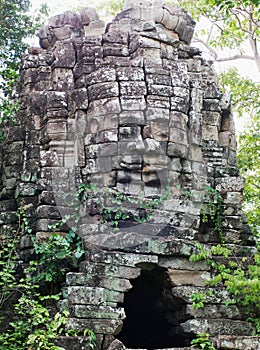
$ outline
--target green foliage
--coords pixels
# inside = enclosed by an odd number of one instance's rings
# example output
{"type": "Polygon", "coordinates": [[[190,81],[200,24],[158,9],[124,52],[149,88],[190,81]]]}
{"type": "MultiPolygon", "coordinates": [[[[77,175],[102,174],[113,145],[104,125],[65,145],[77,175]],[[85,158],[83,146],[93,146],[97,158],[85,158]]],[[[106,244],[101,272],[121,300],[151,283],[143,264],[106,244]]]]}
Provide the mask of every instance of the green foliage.
{"type": "Polygon", "coordinates": [[[221,212],[222,200],[221,196],[218,191],[210,186],[206,186],[204,190],[203,196],[203,200],[207,202],[207,204],[202,203],[201,214],[201,218],[203,223],[209,222],[210,220],[214,223],[216,231],[218,232],[221,241],[224,242],[224,239],[222,229],[222,219],[221,212]]]}
{"type": "MultiPolygon", "coordinates": [[[[207,249],[200,245],[196,245],[197,251],[189,257],[191,261],[195,261],[206,260],[212,269],[213,277],[206,283],[212,286],[220,285],[224,287],[229,294],[233,303],[247,308],[249,314],[256,315],[250,319],[250,320],[255,322],[258,334],[260,330],[259,326],[260,322],[260,310],[259,306],[260,286],[260,248],[259,246],[257,252],[254,257],[239,259],[237,258],[232,248],[224,244],[219,244],[207,249]],[[221,259],[215,259],[216,257],[221,259]]],[[[195,293],[193,296],[193,308],[203,307],[203,296],[199,293],[195,293]]]]}
{"type": "Polygon", "coordinates": [[[196,292],[192,294],[192,308],[195,309],[199,309],[204,307],[205,305],[204,306],[206,295],[207,294],[203,293],[196,292]]]}
{"type": "Polygon", "coordinates": [[[9,299],[22,292],[27,289],[27,282],[23,279],[17,281],[16,277],[19,257],[17,251],[20,239],[22,235],[31,233],[31,229],[29,225],[29,221],[25,214],[29,206],[26,206],[22,203],[21,207],[17,210],[18,224],[18,228],[3,232],[1,232],[0,237],[0,309],[2,309],[9,299]]]}
{"type": "Polygon", "coordinates": [[[252,40],[259,40],[260,30],[259,22],[260,8],[259,0],[238,0],[200,0],[196,1],[184,0],[178,0],[177,3],[191,13],[194,19],[198,20],[203,17],[208,19],[211,24],[211,28],[206,32],[204,29],[200,32],[196,32],[196,38],[203,43],[216,58],[218,57],[218,52],[213,50],[216,49],[220,51],[227,48],[231,49],[235,48],[237,53],[240,55],[244,53],[244,42],[252,40]]]}
{"type": "Polygon", "coordinates": [[[91,330],[90,329],[86,329],[83,334],[88,337],[87,340],[88,345],[91,350],[94,350],[96,346],[96,337],[95,333],[91,330]]]}
{"type": "Polygon", "coordinates": [[[38,256],[38,260],[33,263],[37,266],[37,274],[36,279],[38,282],[43,281],[56,283],[61,281],[69,270],[71,270],[71,266],[76,267],[77,261],[74,256],[72,248],[69,241],[59,233],[52,233],[47,241],[41,241],[39,244],[33,237],[34,249],[38,256]]]}
{"type": "Polygon", "coordinates": [[[210,335],[207,333],[197,334],[196,338],[191,341],[191,346],[192,348],[196,348],[204,350],[216,350],[216,349],[213,345],[209,338],[210,338],[210,335]]]}
{"type": "Polygon", "coordinates": [[[39,10],[32,16],[29,12],[31,4],[29,0],[1,0],[0,3],[0,141],[5,139],[3,128],[9,121],[14,121],[14,117],[18,107],[17,103],[12,99],[11,95],[18,77],[18,72],[22,54],[24,53],[27,46],[24,40],[25,39],[35,34],[39,26],[45,18],[47,11],[46,5],[42,5],[41,9],[39,10]]]}
{"type": "Polygon", "coordinates": [[[68,252],[68,243],[61,240],[55,235],[51,238],[50,242],[41,247],[38,245],[39,255],[42,251],[42,266],[45,262],[45,270],[39,272],[36,268],[38,262],[31,262],[30,266],[24,270],[24,275],[20,277],[22,271],[18,272],[19,262],[18,248],[20,239],[24,234],[29,234],[33,231],[30,226],[29,220],[26,214],[28,207],[22,203],[17,213],[18,219],[18,228],[9,232],[2,231],[0,238],[1,247],[0,254],[0,312],[6,309],[8,300],[13,303],[13,320],[7,324],[5,319],[1,320],[2,324],[8,330],[4,331],[0,331],[0,346],[1,350],[65,350],[62,348],[54,345],[54,340],[60,335],[65,334],[65,327],[68,315],[66,311],[57,313],[53,303],[59,301],[59,295],[46,295],[44,296],[40,294],[40,287],[36,281],[42,279],[42,274],[46,280],[54,280],[59,278],[55,264],[59,265],[60,270],[62,270],[60,262],[68,252]],[[58,254],[59,257],[55,263],[49,253],[58,254]],[[45,260],[48,254],[50,261],[45,260]],[[48,248],[51,251],[47,253],[48,248]],[[40,276],[37,276],[37,271],[40,276]]]}
{"type": "MultiPolygon", "coordinates": [[[[64,332],[64,327],[65,327],[68,315],[66,312],[61,313],[57,313],[53,316],[51,316],[49,311],[42,303],[47,299],[51,299],[48,297],[41,297],[37,294],[30,295],[30,289],[29,292],[23,294],[19,299],[15,307],[15,312],[17,319],[16,321],[10,323],[8,331],[3,334],[0,333],[0,344],[2,350],[64,350],[63,348],[55,346],[53,343],[56,337],[64,332]]],[[[52,298],[57,299],[54,295],[52,298]]]]}

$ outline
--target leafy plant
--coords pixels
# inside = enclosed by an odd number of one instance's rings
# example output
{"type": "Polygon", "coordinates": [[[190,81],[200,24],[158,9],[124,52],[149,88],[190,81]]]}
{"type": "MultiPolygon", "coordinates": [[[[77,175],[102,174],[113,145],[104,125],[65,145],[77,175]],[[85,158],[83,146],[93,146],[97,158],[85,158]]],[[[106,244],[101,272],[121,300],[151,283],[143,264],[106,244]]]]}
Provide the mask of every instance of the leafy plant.
{"type": "Polygon", "coordinates": [[[91,330],[90,329],[86,329],[83,334],[88,337],[87,340],[88,345],[91,350],[94,350],[96,346],[96,337],[95,333],[91,330]]]}
{"type": "MultiPolygon", "coordinates": [[[[67,312],[57,313],[52,317],[48,309],[42,305],[42,302],[51,297],[42,297],[37,294],[26,293],[20,297],[15,307],[15,311],[17,319],[16,321],[10,323],[9,328],[4,334],[0,334],[0,344],[2,350],[29,350],[27,349],[36,350],[64,350],[63,348],[55,346],[53,343],[55,339],[64,331],[64,329],[68,315],[67,312]]],[[[52,296],[51,298],[57,300],[56,296],[52,296]]]]}
{"type": "Polygon", "coordinates": [[[202,308],[204,307],[205,297],[206,299],[206,295],[205,293],[201,293],[197,292],[192,294],[192,305],[193,309],[197,309],[202,308]]]}
{"type": "Polygon", "coordinates": [[[203,194],[202,198],[204,202],[203,204],[202,202],[201,213],[201,220],[203,223],[207,223],[210,221],[214,223],[215,227],[215,229],[218,233],[220,239],[223,244],[224,242],[224,238],[222,230],[222,216],[221,214],[222,200],[221,196],[218,191],[210,186],[206,186],[203,192],[203,194]]]}
{"type": "MultiPolygon", "coordinates": [[[[39,286],[36,280],[41,280],[42,276],[37,279],[37,262],[31,262],[30,266],[23,271],[23,276],[21,276],[22,271],[18,271],[19,263],[18,244],[20,239],[23,234],[30,234],[32,231],[30,226],[30,222],[26,214],[28,207],[23,203],[17,212],[18,220],[18,228],[9,232],[1,232],[0,241],[1,245],[0,258],[0,311],[5,310],[8,300],[11,300],[13,305],[12,316],[12,320],[6,324],[6,318],[2,322],[3,327],[0,332],[0,350],[65,350],[62,348],[54,345],[54,341],[60,334],[66,334],[65,327],[68,315],[67,311],[61,312],[56,312],[54,305],[59,299],[59,295],[41,295],[39,286]]],[[[51,245],[52,253],[57,253],[60,259],[67,254],[67,246],[69,245],[55,236],[51,240],[51,245]],[[60,248],[63,252],[58,252],[60,248]]],[[[46,262],[47,267],[44,276],[46,280],[51,279],[58,278],[56,264],[59,264],[59,260],[49,264],[46,262]],[[52,266],[55,272],[51,271],[52,266]]],[[[48,249],[51,246],[45,246],[38,249],[48,249]]],[[[46,258],[46,250],[44,251],[44,258],[46,258]]]]}
{"type": "MultiPolygon", "coordinates": [[[[241,260],[236,257],[234,250],[230,247],[224,244],[219,244],[208,249],[201,245],[197,245],[197,251],[191,255],[190,260],[193,261],[206,260],[209,265],[212,269],[213,277],[206,283],[212,286],[218,285],[223,286],[232,299],[225,304],[231,303],[236,304],[246,308],[249,315],[255,315],[247,319],[255,323],[257,333],[259,333],[260,315],[259,301],[260,289],[260,256],[259,245],[257,252],[253,257],[245,257],[241,260]],[[215,259],[215,257],[221,258],[223,259],[215,259]]],[[[194,293],[192,297],[193,301],[193,308],[204,307],[201,293],[194,293]]]]}
{"type": "Polygon", "coordinates": [[[191,346],[192,348],[196,348],[204,350],[216,350],[216,349],[213,345],[209,338],[211,336],[207,333],[201,333],[196,336],[196,338],[191,341],[191,346]]]}
{"type": "Polygon", "coordinates": [[[33,238],[34,248],[39,258],[35,263],[38,267],[37,275],[36,280],[39,281],[43,280],[47,282],[51,282],[55,283],[59,281],[68,271],[69,266],[69,262],[75,267],[76,263],[76,259],[74,260],[73,252],[71,248],[69,240],[68,240],[59,233],[52,233],[47,241],[42,241],[38,243],[35,238],[33,238]],[[66,265],[66,260],[67,262],[67,268],[66,265]]]}
{"type": "Polygon", "coordinates": [[[41,8],[32,15],[29,12],[31,4],[29,0],[9,0],[0,2],[0,141],[4,141],[6,136],[4,130],[5,126],[10,122],[15,122],[15,115],[18,110],[18,105],[13,98],[13,90],[19,76],[18,72],[22,54],[24,53],[27,46],[25,39],[35,34],[47,14],[47,9],[46,5],[42,5],[41,8]]]}

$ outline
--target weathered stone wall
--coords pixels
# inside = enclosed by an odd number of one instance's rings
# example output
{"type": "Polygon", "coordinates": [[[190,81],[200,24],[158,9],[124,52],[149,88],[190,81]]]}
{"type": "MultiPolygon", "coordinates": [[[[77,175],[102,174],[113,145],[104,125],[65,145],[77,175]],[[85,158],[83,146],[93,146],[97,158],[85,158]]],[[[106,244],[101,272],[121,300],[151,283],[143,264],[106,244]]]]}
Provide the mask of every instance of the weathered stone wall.
{"type": "MultiPolygon", "coordinates": [[[[152,5],[145,1],[126,1],[124,11],[105,27],[93,9],[86,8],[79,14],[68,12],[50,19],[49,23],[39,32],[41,48],[31,48],[23,59],[20,82],[17,90],[20,107],[17,125],[8,129],[8,138],[1,152],[2,168],[0,202],[2,225],[4,229],[16,224],[16,210],[21,202],[32,203],[30,215],[35,235],[39,241],[51,234],[49,227],[73,212],[72,204],[79,184],[95,184],[98,189],[85,203],[77,202],[81,217],[78,232],[84,240],[87,259],[80,265],[78,273],[68,273],[63,304],[70,312],[69,326],[78,330],[79,334],[89,327],[97,334],[99,348],[106,349],[117,336],[128,347],[185,347],[196,333],[208,332],[214,336],[220,335],[235,337],[230,349],[251,349],[235,339],[239,335],[249,336],[254,328],[245,321],[247,315],[235,306],[225,308],[227,294],[220,288],[212,289],[213,296],[207,300],[204,309],[195,310],[191,308],[193,292],[205,292],[205,283],[210,277],[209,267],[203,263],[190,263],[189,258],[198,242],[210,245],[220,242],[221,238],[213,222],[203,222],[201,211],[209,206],[209,197],[205,191],[207,185],[221,193],[222,233],[227,244],[235,246],[239,257],[252,254],[250,231],[243,221],[241,210],[243,183],[237,168],[235,133],[229,98],[221,92],[211,62],[205,61],[197,48],[190,46],[195,24],[184,10],[159,3],[152,5]],[[158,291],[158,307],[164,316],[167,333],[162,341],[159,335],[150,343],[143,340],[136,344],[129,339],[132,330],[121,328],[130,318],[132,303],[144,291],[146,282],[158,291]],[[104,192],[105,187],[136,200],[132,206],[126,201],[120,204],[130,217],[119,222],[119,232],[111,233],[111,222],[104,223],[99,204],[102,200],[106,208],[113,208],[113,194],[104,192]],[[132,220],[136,214],[141,219],[147,210],[139,205],[142,197],[152,200],[160,199],[149,220],[132,220]],[[162,197],[169,184],[171,194],[166,198],[162,197]],[[138,293],[131,298],[131,291],[138,293]]],[[[23,236],[20,243],[21,259],[25,262],[31,259],[33,252],[30,236],[23,236]]],[[[79,339],[60,339],[70,349],[83,348],[79,339]]],[[[148,339],[156,332],[149,323],[150,334],[145,328],[137,336],[138,328],[132,336],[142,337],[142,332],[147,332],[148,339]]],[[[134,317],[138,318],[145,310],[140,302],[134,317]]],[[[56,229],[62,232],[69,228],[61,226],[56,229]]],[[[218,339],[218,348],[225,347],[218,339]]],[[[160,317],[155,309],[153,318],[160,317]]],[[[154,297],[148,293],[151,304],[154,297]]]]}

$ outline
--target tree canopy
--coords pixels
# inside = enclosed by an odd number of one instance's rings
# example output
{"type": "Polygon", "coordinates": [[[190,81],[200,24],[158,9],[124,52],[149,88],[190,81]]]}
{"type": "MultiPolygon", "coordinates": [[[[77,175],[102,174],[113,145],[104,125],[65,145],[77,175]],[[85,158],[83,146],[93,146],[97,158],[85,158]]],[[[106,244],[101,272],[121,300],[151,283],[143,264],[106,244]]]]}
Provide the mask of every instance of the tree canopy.
{"type": "Polygon", "coordinates": [[[42,6],[38,12],[32,15],[29,11],[31,6],[30,0],[0,0],[0,138],[4,138],[1,130],[3,125],[8,121],[13,118],[16,109],[16,105],[9,99],[15,83],[18,77],[18,73],[21,57],[27,46],[25,39],[35,34],[40,22],[41,16],[42,14],[46,13],[46,6],[42,6]]]}

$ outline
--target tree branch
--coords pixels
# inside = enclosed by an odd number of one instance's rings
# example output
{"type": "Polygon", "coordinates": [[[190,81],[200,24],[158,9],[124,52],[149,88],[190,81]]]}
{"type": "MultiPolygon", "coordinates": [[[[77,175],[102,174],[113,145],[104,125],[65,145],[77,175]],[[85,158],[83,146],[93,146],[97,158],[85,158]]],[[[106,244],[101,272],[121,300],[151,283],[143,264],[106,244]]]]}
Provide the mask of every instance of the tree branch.
{"type": "Polygon", "coordinates": [[[228,57],[218,57],[217,56],[216,61],[220,62],[229,61],[240,59],[255,60],[255,57],[254,56],[238,54],[239,55],[235,55],[228,57]]]}
{"type": "Polygon", "coordinates": [[[208,43],[203,40],[198,38],[194,38],[194,41],[203,44],[203,45],[211,54],[215,60],[219,62],[230,61],[234,60],[241,59],[255,60],[255,57],[250,55],[247,55],[239,54],[227,57],[219,57],[217,53],[212,47],[208,45],[208,43]]]}

